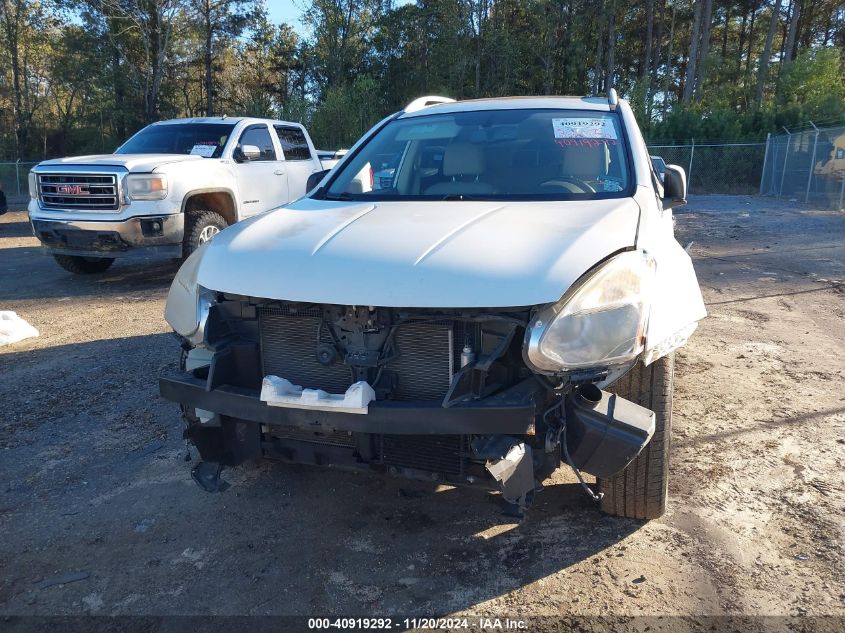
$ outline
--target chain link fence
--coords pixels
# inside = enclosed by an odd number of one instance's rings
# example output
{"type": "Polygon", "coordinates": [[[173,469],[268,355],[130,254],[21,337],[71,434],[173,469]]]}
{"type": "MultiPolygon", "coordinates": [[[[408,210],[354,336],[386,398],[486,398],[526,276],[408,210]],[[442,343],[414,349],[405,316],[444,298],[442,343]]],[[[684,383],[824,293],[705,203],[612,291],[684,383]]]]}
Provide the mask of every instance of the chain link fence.
{"type": "MultiPolygon", "coordinates": [[[[768,136],[767,142],[663,144],[648,144],[650,155],[662,157],[667,164],[677,164],[687,172],[688,190],[690,194],[762,194],[801,200],[841,209],[845,192],[845,126],[768,136]]],[[[0,187],[10,199],[24,199],[28,194],[28,172],[38,161],[0,162],[0,187]]]]}
{"type": "Polygon", "coordinates": [[[14,162],[0,162],[0,190],[3,191],[10,202],[20,202],[24,200],[28,197],[28,177],[29,171],[39,162],[35,161],[18,161],[14,162]]]}
{"type": "Polygon", "coordinates": [[[683,167],[687,174],[688,192],[692,194],[750,194],[757,193],[762,172],[767,143],[741,143],[699,144],[693,143],[682,145],[648,145],[649,154],[662,157],[667,164],[673,164],[683,167]]]}
{"type": "Polygon", "coordinates": [[[769,136],[763,172],[761,177],[759,190],[761,194],[787,198],[793,200],[808,202],[834,209],[845,210],[845,126],[825,128],[818,128],[811,124],[811,129],[795,132],[786,131],[782,134],[769,136]]]}

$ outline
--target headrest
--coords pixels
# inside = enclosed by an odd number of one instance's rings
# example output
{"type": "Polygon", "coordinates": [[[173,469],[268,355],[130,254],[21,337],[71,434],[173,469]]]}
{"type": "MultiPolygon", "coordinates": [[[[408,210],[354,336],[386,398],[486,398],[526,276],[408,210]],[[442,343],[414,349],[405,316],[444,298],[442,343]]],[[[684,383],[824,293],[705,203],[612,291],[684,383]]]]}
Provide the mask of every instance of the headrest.
{"type": "Polygon", "coordinates": [[[484,172],[484,165],[483,154],[481,150],[478,146],[467,143],[459,143],[455,142],[445,147],[443,159],[443,176],[450,176],[464,175],[477,176],[484,172]]]}
{"type": "Polygon", "coordinates": [[[564,176],[568,176],[588,180],[595,180],[598,176],[607,176],[609,165],[609,152],[607,146],[603,144],[599,144],[592,146],[579,146],[575,145],[567,146],[563,149],[560,174],[564,176]]]}

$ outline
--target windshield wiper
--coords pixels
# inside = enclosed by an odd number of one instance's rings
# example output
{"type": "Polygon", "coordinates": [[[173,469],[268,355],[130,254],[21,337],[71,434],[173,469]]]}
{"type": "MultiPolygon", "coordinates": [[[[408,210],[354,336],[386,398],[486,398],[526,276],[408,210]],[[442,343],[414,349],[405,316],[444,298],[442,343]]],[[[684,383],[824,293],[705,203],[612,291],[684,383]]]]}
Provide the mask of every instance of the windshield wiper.
{"type": "Polygon", "coordinates": [[[463,201],[478,200],[479,198],[470,195],[462,194],[447,194],[440,199],[446,201],[463,201]]]}
{"type": "Polygon", "coordinates": [[[339,193],[327,193],[323,194],[323,198],[327,200],[350,201],[354,199],[350,194],[345,192],[339,193]]]}

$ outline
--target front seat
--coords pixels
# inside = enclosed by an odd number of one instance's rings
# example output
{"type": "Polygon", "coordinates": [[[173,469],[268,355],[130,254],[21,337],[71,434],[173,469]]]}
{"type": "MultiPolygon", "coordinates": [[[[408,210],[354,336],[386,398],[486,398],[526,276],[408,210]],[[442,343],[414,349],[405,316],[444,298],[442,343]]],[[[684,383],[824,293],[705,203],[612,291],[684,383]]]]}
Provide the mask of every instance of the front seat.
{"type": "Polygon", "coordinates": [[[560,187],[575,193],[584,193],[583,189],[573,182],[569,182],[565,178],[572,178],[587,184],[597,181],[606,177],[609,171],[610,157],[608,147],[603,142],[592,145],[581,146],[577,145],[564,146],[562,154],[562,158],[558,172],[561,179],[553,179],[543,183],[542,187],[560,187]]]}
{"type": "Polygon", "coordinates": [[[442,170],[443,176],[449,178],[449,180],[431,185],[425,190],[425,195],[442,195],[461,194],[472,195],[497,193],[494,186],[486,182],[480,181],[479,177],[485,173],[485,164],[483,152],[477,145],[456,142],[446,146],[444,152],[442,170]]]}

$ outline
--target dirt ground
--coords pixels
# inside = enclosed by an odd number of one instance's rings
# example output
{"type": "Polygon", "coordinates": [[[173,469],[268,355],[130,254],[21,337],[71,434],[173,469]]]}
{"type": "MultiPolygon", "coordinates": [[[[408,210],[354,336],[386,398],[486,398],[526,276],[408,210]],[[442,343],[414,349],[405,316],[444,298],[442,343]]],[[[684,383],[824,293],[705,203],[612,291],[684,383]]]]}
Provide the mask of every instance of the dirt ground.
{"type": "Polygon", "coordinates": [[[161,316],[175,263],[116,264],[108,273],[88,278],[74,277],[40,254],[22,212],[0,217],[0,310],[14,310],[40,330],[40,336],[0,350],[0,614],[182,614],[513,615],[845,615],[845,214],[750,197],[696,197],[676,216],[679,241],[691,248],[710,314],[678,357],[669,514],[648,524],[603,516],[564,470],[555,475],[521,524],[503,515],[491,494],[283,464],[242,467],[224,474],[232,487],[223,494],[206,494],[191,481],[176,407],[157,398],[157,375],[175,368],[179,349],[161,316]]]}

